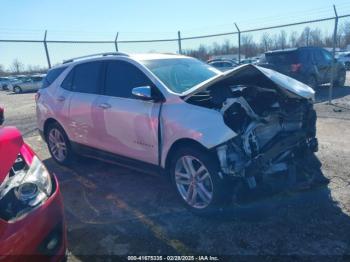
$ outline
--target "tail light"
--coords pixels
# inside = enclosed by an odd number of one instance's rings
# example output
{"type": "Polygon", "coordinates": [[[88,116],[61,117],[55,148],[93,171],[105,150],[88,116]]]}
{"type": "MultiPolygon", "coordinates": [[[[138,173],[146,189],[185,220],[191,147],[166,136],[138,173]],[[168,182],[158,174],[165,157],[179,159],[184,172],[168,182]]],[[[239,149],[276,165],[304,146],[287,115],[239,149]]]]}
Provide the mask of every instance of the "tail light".
{"type": "Polygon", "coordinates": [[[300,70],[302,66],[303,65],[299,63],[297,64],[291,64],[291,70],[292,72],[296,72],[300,71],[300,70]]]}
{"type": "Polygon", "coordinates": [[[35,93],[35,102],[37,102],[40,97],[41,93],[40,95],[40,91],[37,91],[36,95],[35,93]]]}
{"type": "Polygon", "coordinates": [[[0,125],[2,125],[4,121],[4,108],[0,107],[0,125]]]}

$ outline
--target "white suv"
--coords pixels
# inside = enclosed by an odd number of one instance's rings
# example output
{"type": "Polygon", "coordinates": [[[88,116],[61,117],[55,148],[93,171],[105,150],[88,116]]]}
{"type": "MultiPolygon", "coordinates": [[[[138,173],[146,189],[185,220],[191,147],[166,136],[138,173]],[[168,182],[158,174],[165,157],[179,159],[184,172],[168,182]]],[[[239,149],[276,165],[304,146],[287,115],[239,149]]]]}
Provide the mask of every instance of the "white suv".
{"type": "Polygon", "coordinates": [[[179,55],[157,54],[130,55],[122,53],[107,53],[69,60],[49,71],[37,96],[37,115],[38,127],[47,144],[52,157],[60,164],[74,164],[74,155],[78,154],[114,162],[144,171],[157,172],[170,175],[178,195],[188,208],[197,213],[206,213],[229,202],[238,193],[237,188],[252,189],[263,186],[279,173],[278,179],[283,178],[291,185],[300,178],[292,170],[309,168],[308,173],[317,177],[320,165],[313,153],[317,148],[316,129],[316,115],[312,105],[314,94],[313,89],[293,79],[271,70],[251,65],[244,65],[223,73],[196,59],[179,55]]]}

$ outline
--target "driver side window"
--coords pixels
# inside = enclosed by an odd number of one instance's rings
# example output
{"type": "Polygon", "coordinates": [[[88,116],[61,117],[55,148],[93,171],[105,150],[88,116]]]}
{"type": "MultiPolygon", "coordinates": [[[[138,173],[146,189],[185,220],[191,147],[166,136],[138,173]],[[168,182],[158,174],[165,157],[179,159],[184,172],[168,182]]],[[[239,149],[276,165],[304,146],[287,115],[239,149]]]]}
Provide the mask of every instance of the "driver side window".
{"type": "Polygon", "coordinates": [[[132,98],[132,89],[136,87],[147,86],[152,86],[151,80],[139,69],[135,66],[130,63],[123,61],[108,61],[106,70],[105,87],[105,95],[109,96],[127,98],[132,98]]]}

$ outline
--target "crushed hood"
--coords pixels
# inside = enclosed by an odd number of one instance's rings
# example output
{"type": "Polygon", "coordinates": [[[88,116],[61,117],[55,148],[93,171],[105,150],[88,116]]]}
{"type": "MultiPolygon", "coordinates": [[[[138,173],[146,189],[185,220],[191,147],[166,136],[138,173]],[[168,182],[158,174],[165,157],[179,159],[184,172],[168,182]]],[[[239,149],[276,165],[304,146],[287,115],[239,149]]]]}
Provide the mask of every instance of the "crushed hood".
{"type": "Polygon", "coordinates": [[[250,64],[246,64],[235,68],[231,70],[218,75],[203,82],[186,91],[182,96],[186,100],[192,96],[220,82],[220,81],[224,81],[230,78],[249,76],[249,78],[260,77],[262,76],[268,79],[278,86],[278,88],[288,95],[291,96],[304,98],[314,100],[315,91],[311,87],[292,78],[280,73],[273,70],[250,64]]]}
{"type": "Polygon", "coordinates": [[[21,148],[23,144],[23,140],[21,135],[19,131],[14,127],[2,127],[4,128],[0,128],[0,184],[3,182],[14,163],[21,148]]]}

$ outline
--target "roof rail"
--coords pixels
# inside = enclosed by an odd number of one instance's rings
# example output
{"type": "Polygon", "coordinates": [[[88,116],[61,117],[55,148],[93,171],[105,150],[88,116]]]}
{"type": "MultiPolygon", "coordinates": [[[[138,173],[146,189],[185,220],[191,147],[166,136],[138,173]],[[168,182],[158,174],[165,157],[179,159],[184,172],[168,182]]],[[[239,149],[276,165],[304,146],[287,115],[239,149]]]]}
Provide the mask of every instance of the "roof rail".
{"type": "Polygon", "coordinates": [[[107,52],[105,53],[100,53],[89,55],[73,58],[66,60],[63,61],[63,64],[72,62],[74,61],[83,59],[92,57],[107,56],[129,56],[128,54],[120,52],[107,52]]]}

